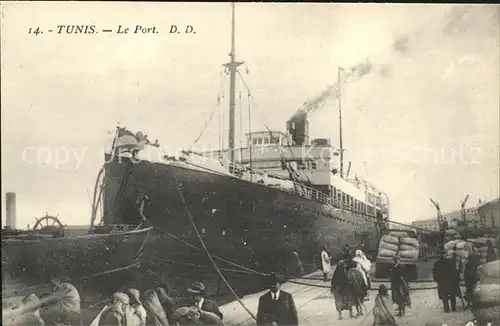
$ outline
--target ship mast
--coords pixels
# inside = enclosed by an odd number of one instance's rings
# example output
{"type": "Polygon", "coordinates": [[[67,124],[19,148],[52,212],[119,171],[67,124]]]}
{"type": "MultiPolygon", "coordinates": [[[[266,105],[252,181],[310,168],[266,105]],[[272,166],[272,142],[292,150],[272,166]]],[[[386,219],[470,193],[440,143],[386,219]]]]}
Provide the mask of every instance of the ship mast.
{"type": "Polygon", "coordinates": [[[339,136],[340,156],[340,175],[342,179],[343,177],[343,154],[344,150],[343,146],[342,127],[342,117],[341,96],[341,87],[340,83],[341,79],[341,73],[343,70],[340,66],[338,69],[338,79],[337,83],[338,91],[338,100],[339,120],[339,136]]]}
{"type": "Polygon", "coordinates": [[[231,40],[231,53],[229,54],[231,61],[224,65],[229,69],[230,77],[229,118],[229,137],[228,146],[229,158],[230,162],[234,162],[235,136],[235,87],[237,68],[244,62],[236,62],[235,43],[235,2],[232,2],[232,17],[231,40]]]}

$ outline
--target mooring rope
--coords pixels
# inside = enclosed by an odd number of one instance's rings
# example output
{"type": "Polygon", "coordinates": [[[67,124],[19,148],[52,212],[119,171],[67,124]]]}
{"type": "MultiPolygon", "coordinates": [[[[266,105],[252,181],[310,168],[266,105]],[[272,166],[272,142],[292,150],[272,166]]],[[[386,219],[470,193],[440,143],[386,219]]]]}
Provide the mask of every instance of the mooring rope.
{"type": "MultiPolygon", "coordinates": [[[[158,258],[149,257],[145,256],[144,258],[153,261],[158,261],[163,263],[174,264],[198,268],[205,269],[212,269],[213,267],[214,266],[198,265],[190,263],[176,261],[166,260],[158,258]]],[[[239,273],[255,275],[255,273],[243,270],[230,269],[218,268],[222,271],[228,272],[239,273]]]]}
{"type": "Polygon", "coordinates": [[[254,320],[257,320],[256,316],[251,312],[241,300],[229,283],[219,269],[212,257],[201,236],[197,228],[193,218],[190,212],[186,203],[178,182],[177,178],[174,174],[174,179],[176,183],[177,189],[183,203],[191,224],[196,233],[199,240],[204,250],[215,269],[219,275],[221,279],[226,285],[240,304],[254,320]]]}
{"type": "MultiPolygon", "coordinates": [[[[155,225],[151,225],[161,233],[170,237],[173,239],[182,243],[188,247],[200,252],[204,250],[202,249],[197,247],[185,241],[166,231],[162,229],[155,225]]],[[[242,265],[235,263],[218,256],[214,255],[212,255],[212,257],[217,259],[228,264],[253,273],[263,276],[269,276],[270,274],[263,273],[246,267],[242,265]]]]}
{"type": "MultiPolygon", "coordinates": [[[[260,272],[255,270],[236,263],[215,255],[212,255],[212,257],[235,267],[241,270],[248,272],[248,274],[253,274],[263,276],[268,276],[271,274],[260,272]]],[[[155,225],[150,225],[164,235],[168,236],[194,250],[201,252],[203,249],[197,247],[187,242],[164,230],[155,225]]],[[[303,276],[296,276],[279,273],[282,278],[288,279],[288,282],[304,285],[309,285],[311,284],[298,282],[293,280],[299,279],[304,280],[320,280],[320,278],[303,276]]],[[[433,282],[433,280],[414,280],[410,283],[422,283],[433,282]]],[[[226,270],[229,272],[235,272],[235,270],[226,270]]],[[[323,285],[319,287],[324,287],[323,285]]]]}

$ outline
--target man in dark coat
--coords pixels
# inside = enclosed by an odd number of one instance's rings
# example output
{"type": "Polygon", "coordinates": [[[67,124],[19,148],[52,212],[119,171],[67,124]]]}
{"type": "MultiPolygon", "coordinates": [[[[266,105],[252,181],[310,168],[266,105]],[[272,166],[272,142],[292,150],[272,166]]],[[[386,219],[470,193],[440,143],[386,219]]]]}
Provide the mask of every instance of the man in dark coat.
{"type": "Polygon", "coordinates": [[[396,255],[393,257],[394,265],[392,269],[391,282],[391,291],[393,303],[397,304],[398,308],[398,316],[403,316],[405,313],[406,307],[411,307],[411,301],[409,287],[405,275],[403,267],[400,262],[400,257],[396,255]]]}
{"type": "Polygon", "coordinates": [[[203,297],[206,295],[206,290],[204,284],[200,282],[194,282],[189,289],[186,290],[191,294],[192,300],[190,303],[190,306],[198,307],[198,309],[216,314],[223,321],[223,315],[216,303],[203,297]]]}
{"type": "Polygon", "coordinates": [[[271,274],[268,283],[270,291],[260,297],[259,302],[257,316],[257,325],[271,325],[273,322],[278,325],[297,326],[298,325],[298,316],[295,304],[291,294],[280,289],[281,287],[282,280],[277,277],[276,274],[271,274]]]}
{"type": "Polygon", "coordinates": [[[440,257],[434,265],[433,272],[433,279],[437,282],[439,299],[443,302],[445,312],[450,312],[450,302],[451,304],[451,310],[456,312],[456,298],[459,294],[459,286],[460,278],[459,273],[456,267],[456,263],[451,259],[445,257],[446,252],[442,252],[440,257]]]}
{"type": "Polygon", "coordinates": [[[479,256],[474,254],[469,257],[466,267],[465,265],[464,278],[466,289],[466,294],[467,308],[472,306],[472,295],[473,289],[476,284],[479,280],[477,273],[477,271],[479,264],[479,256]]]}

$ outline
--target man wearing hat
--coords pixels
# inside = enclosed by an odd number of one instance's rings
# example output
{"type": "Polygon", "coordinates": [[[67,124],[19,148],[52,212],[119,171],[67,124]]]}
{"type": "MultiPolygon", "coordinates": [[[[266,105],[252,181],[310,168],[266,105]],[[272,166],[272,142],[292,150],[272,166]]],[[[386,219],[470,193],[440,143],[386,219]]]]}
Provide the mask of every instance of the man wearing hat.
{"type": "Polygon", "coordinates": [[[298,317],[296,307],[292,295],[289,293],[281,290],[281,286],[282,280],[275,274],[271,274],[268,283],[270,291],[260,297],[259,302],[257,316],[257,325],[268,325],[272,324],[281,325],[298,325],[298,317]]]}
{"type": "Polygon", "coordinates": [[[189,307],[181,307],[176,310],[172,316],[174,324],[185,325],[218,325],[223,326],[224,324],[221,320],[216,314],[209,312],[200,310],[194,306],[189,307]]]}
{"type": "Polygon", "coordinates": [[[196,307],[202,311],[210,312],[216,314],[222,321],[223,315],[216,303],[210,300],[205,299],[206,291],[204,284],[200,282],[194,282],[187,290],[190,294],[192,298],[190,305],[196,307]]]}
{"type": "Polygon", "coordinates": [[[440,257],[434,265],[433,272],[433,278],[437,283],[437,287],[439,299],[443,302],[444,310],[446,312],[450,312],[450,302],[451,304],[451,311],[456,311],[456,298],[460,293],[459,283],[460,281],[460,277],[455,263],[451,257],[447,257],[447,252],[443,250],[440,257]]]}

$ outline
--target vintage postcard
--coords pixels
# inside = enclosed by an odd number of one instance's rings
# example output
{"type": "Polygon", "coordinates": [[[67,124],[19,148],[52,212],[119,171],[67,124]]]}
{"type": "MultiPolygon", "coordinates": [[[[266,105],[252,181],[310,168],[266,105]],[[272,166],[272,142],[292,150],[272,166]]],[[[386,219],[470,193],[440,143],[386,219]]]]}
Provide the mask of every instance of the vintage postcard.
{"type": "Polygon", "coordinates": [[[3,325],[440,325],[477,325],[500,324],[499,269],[500,226],[499,177],[499,5],[440,4],[161,2],[0,2],[1,16],[2,295],[3,325]]]}

